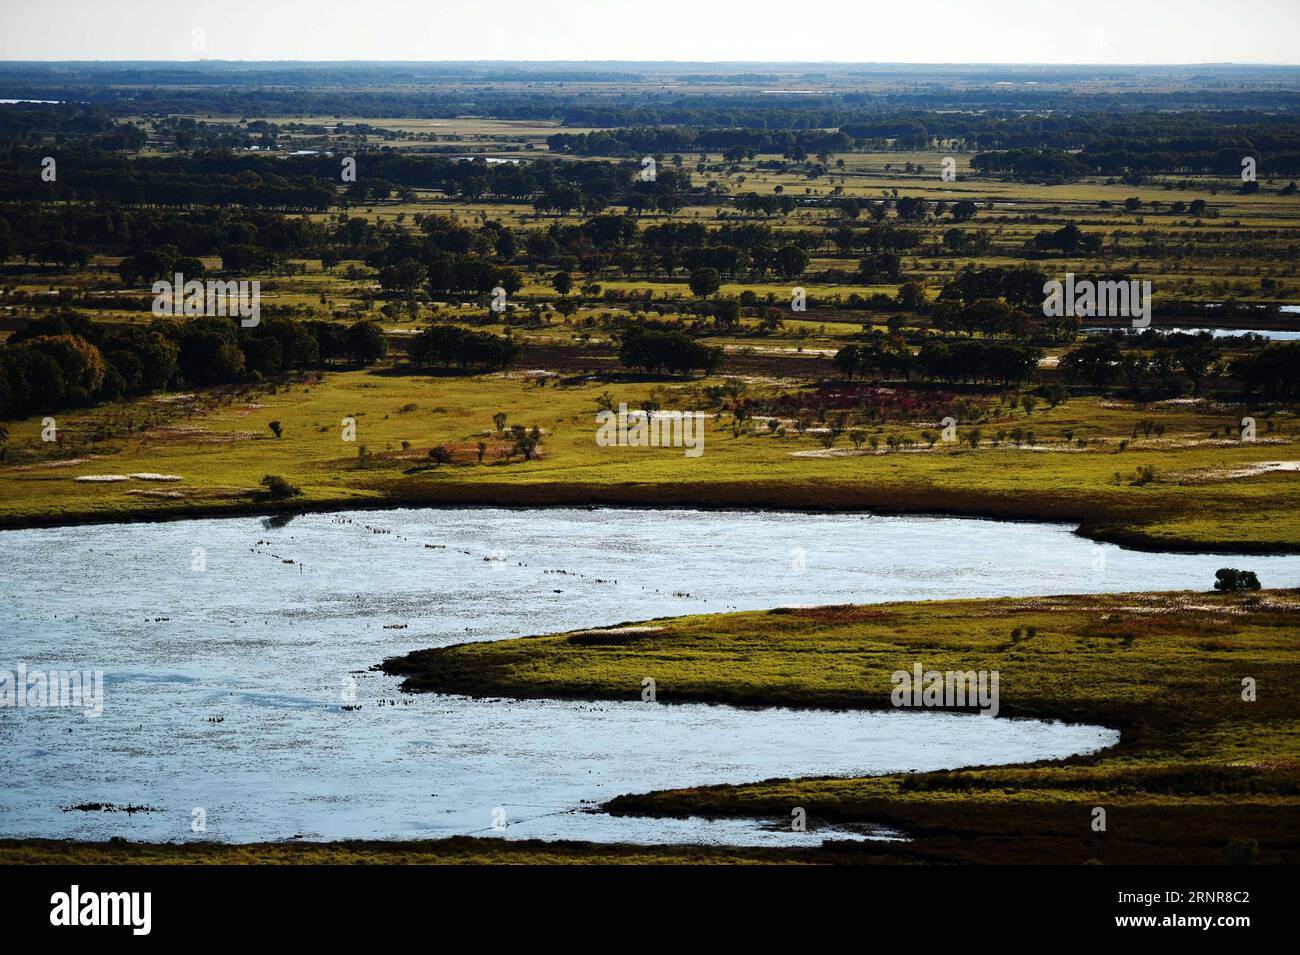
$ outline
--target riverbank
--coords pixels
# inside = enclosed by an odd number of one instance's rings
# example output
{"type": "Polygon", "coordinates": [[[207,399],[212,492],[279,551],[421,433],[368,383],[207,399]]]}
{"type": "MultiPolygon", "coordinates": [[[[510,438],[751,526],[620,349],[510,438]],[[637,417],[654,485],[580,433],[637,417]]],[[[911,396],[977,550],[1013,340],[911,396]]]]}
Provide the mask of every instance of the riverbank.
{"type": "Polygon", "coordinates": [[[0,865],[232,865],[255,864],[284,865],[325,865],[598,864],[678,865],[723,864],[800,864],[860,861],[848,845],[835,850],[734,849],[714,847],[653,847],[531,840],[510,841],[491,838],[460,837],[439,840],[386,841],[284,842],[233,845],[209,842],[164,843],[114,842],[82,842],[41,839],[0,839],[0,865]]]}
{"type": "MultiPolygon", "coordinates": [[[[680,448],[600,447],[594,440],[596,401],[605,391],[634,408],[662,384],[648,381],[539,387],[518,376],[429,377],[343,371],[298,388],[153,399],[71,413],[58,421],[59,442],[42,442],[40,418],[12,425],[6,463],[0,470],[0,527],[12,528],[402,506],[634,506],[812,510],[968,516],[1077,523],[1084,537],[1140,549],[1238,553],[1300,553],[1300,483],[1288,466],[1300,464],[1291,414],[1259,419],[1255,442],[1236,440],[1238,410],[1193,400],[1146,405],[1081,397],[1029,413],[1007,406],[980,426],[982,441],[973,451],[961,426],[955,442],[927,445],[921,426],[892,425],[871,431],[879,447],[852,447],[847,435],[829,449],[812,430],[801,436],[789,422],[736,435],[727,414],[707,420],[703,456],[686,457],[680,448]],[[539,429],[540,451],[530,459],[510,452],[512,424],[539,429]],[[301,493],[273,501],[259,482],[269,473],[281,477],[301,493]],[[341,441],[340,421],[356,422],[355,442],[341,441]],[[439,465],[428,457],[431,447],[447,448],[452,460],[439,465]],[[506,430],[495,428],[493,414],[505,414],[506,430]],[[911,443],[886,452],[890,438],[911,443]]],[[[669,388],[686,402],[702,385],[688,381],[669,388]]]]}
{"type": "Polygon", "coordinates": [[[383,670],[406,678],[406,689],[482,696],[638,699],[644,677],[654,678],[658,702],[721,702],[741,705],[889,709],[892,674],[921,663],[926,670],[999,671],[1002,715],[1105,724],[1121,731],[1121,744],[1102,753],[1047,763],[852,779],[781,780],[616,797],[604,807],[610,812],[643,815],[769,818],[787,824],[796,806],[815,819],[882,823],[908,832],[913,842],[877,847],[885,855],[914,862],[1143,863],[1300,862],[1300,763],[1294,759],[1300,732],[1291,690],[1300,678],[1300,591],[1267,591],[1249,595],[1175,593],[935,602],[811,608],[678,618],[599,631],[463,645],[418,652],[384,662],[383,670]],[[1256,699],[1243,700],[1243,680],[1254,680],[1256,699]],[[1105,831],[1097,831],[1098,809],[1105,811],[1105,831]]]}
{"type": "Polygon", "coordinates": [[[1292,540],[1288,530],[1271,539],[1229,540],[1157,535],[1154,530],[1080,517],[1021,498],[974,497],[967,500],[948,500],[945,507],[936,507],[933,499],[921,493],[898,489],[888,493],[857,485],[834,487],[787,482],[779,483],[602,486],[598,485],[436,485],[386,496],[314,500],[271,501],[254,494],[241,501],[117,511],[71,511],[0,518],[0,531],[87,525],[153,523],[233,517],[379,511],[422,508],[464,509],[489,507],[506,509],[587,508],[655,508],[729,512],[835,513],[979,518],[1018,522],[1077,523],[1076,535],[1100,543],[1110,543],[1136,551],[1235,555],[1300,554],[1300,541],[1292,540]],[[743,507],[730,503],[742,494],[751,502],[743,507]]]}

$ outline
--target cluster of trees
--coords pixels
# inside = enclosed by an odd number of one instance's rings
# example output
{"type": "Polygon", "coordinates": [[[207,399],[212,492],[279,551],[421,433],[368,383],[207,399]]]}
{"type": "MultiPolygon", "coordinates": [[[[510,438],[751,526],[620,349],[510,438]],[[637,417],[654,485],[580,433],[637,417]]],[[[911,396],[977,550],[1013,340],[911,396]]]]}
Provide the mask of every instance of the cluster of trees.
{"type": "Polygon", "coordinates": [[[137,150],[148,140],[145,131],[129,122],[119,122],[102,107],[63,103],[18,102],[7,105],[0,113],[0,151],[29,143],[34,136],[49,135],[60,141],[72,140],[92,149],[110,151],[137,150]]]}
{"type": "Polygon", "coordinates": [[[508,260],[520,253],[513,232],[493,221],[478,229],[467,228],[446,217],[430,216],[419,219],[419,234],[400,232],[382,237],[382,242],[364,257],[366,264],[378,271],[380,285],[387,292],[408,297],[418,288],[426,288],[433,297],[484,294],[499,286],[512,294],[522,288],[524,282],[518,272],[494,260],[508,260]]]}
{"type": "Polygon", "coordinates": [[[952,301],[967,304],[986,299],[1001,299],[1020,309],[1040,311],[1044,297],[1043,287],[1048,277],[1039,270],[1031,267],[989,268],[983,269],[967,266],[957,273],[944,287],[938,296],[940,302],[952,301]]]}
{"type": "Polygon", "coordinates": [[[649,329],[639,326],[630,326],[623,332],[619,353],[620,363],[626,367],[643,370],[650,373],[665,371],[672,374],[689,374],[697,370],[705,374],[713,373],[722,365],[723,353],[722,348],[703,345],[684,333],[649,329]]]}
{"type": "Polygon", "coordinates": [[[1238,359],[1233,365],[1233,371],[1251,391],[1257,390],[1269,395],[1280,397],[1300,394],[1300,342],[1272,343],[1256,353],[1238,359]]]}
{"type": "Polygon", "coordinates": [[[71,243],[102,254],[133,256],[170,247],[170,256],[222,255],[231,246],[253,246],[279,260],[292,255],[320,255],[333,248],[360,259],[372,245],[382,242],[382,232],[363,219],[338,219],[324,223],[263,210],[214,208],[187,210],[157,209],[129,209],[112,202],[77,204],[32,203],[0,205],[0,253],[20,256],[26,261],[41,261],[46,249],[60,243],[71,243]]]}
{"type": "Polygon", "coordinates": [[[1251,156],[1257,159],[1257,172],[1260,176],[1293,178],[1300,175],[1300,132],[1291,129],[1286,136],[1236,137],[1183,137],[1138,141],[1109,139],[1087,145],[1081,151],[1068,153],[1058,149],[1015,149],[982,153],[972,158],[971,167],[985,174],[1008,174],[1021,179],[1073,180],[1089,174],[1131,178],[1149,175],[1214,175],[1231,177],[1240,174],[1242,157],[1251,156]]]}
{"type": "Polygon", "coordinates": [[[908,378],[915,370],[911,351],[900,337],[874,332],[865,344],[851,344],[840,349],[834,357],[832,362],[837,372],[851,381],[856,377],[908,378]]]}
{"type": "Polygon", "coordinates": [[[1047,252],[1058,251],[1068,255],[1079,253],[1094,255],[1100,251],[1102,246],[1102,237],[1097,234],[1084,233],[1073,223],[1069,223],[1055,231],[1038,233],[1031,242],[1032,249],[1039,252],[1047,252]]]}
{"type": "MultiPolygon", "coordinates": [[[[967,303],[954,301],[938,301],[930,310],[930,323],[936,329],[949,333],[961,332],[973,337],[978,333],[988,337],[1004,336],[1021,339],[1029,338],[1037,329],[1042,320],[1041,315],[1037,321],[1030,312],[1011,305],[1000,299],[986,298],[967,303]]],[[[1071,323],[1077,323],[1078,319],[1071,319],[1071,323]]]]}
{"type": "Polygon", "coordinates": [[[1046,274],[1032,267],[998,267],[983,269],[967,266],[955,275],[940,292],[934,304],[928,307],[930,322],[935,329],[947,333],[963,333],[972,337],[978,334],[988,337],[1004,336],[1022,340],[1072,341],[1078,333],[1080,319],[1072,316],[1046,317],[1042,315],[1046,274]]]}
{"type": "MultiPolygon", "coordinates": [[[[1204,381],[1217,373],[1223,349],[1210,340],[1183,336],[1180,341],[1161,348],[1159,342],[1152,352],[1142,348],[1124,348],[1118,339],[1113,337],[1099,338],[1085,343],[1063,355],[1059,363],[1059,369],[1067,381],[1098,388],[1117,384],[1137,392],[1160,393],[1178,393],[1181,389],[1180,382],[1189,382],[1193,390],[1200,390],[1204,381]]],[[[1292,362],[1300,349],[1292,354],[1292,362]]],[[[1148,340],[1144,345],[1154,344],[1148,340]]]]}
{"type": "Polygon", "coordinates": [[[1042,350],[1021,344],[971,340],[928,340],[915,355],[900,339],[876,333],[864,344],[852,344],[841,349],[832,360],[836,370],[851,380],[855,377],[910,380],[913,375],[934,381],[949,383],[994,383],[1004,386],[1021,383],[1032,377],[1042,356],[1042,350]]]}
{"type": "Polygon", "coordinates": [[[735,196],[733,204],[736,209],[750,216],[761,212],[765,217],[775,214],[788,217],[798,207],[798,203],[794,197],[786,194],[761,194],[753,192],[745,192],[735,196]]]}
{"type": "Polygon", "coordinates": [[[1013,149],[1004,151],[980,153],[971,159],[971,167],[984,175],[1008,174],[1021,179],[1073,180],[1088,174],[1089,167],[1073,155],[1054,150],[1028,149],[1013,149]]]}
{"type": "Polygon", "coordinates": [[[197,318],[182,322],[158,319],[145,325],[93,322],[76,312],[63,312],[34,320],[0,346],[0,419],[148,394],[166,389],[231,383],[287,371],[321,368],[339,360],[369,366],[386,354],[387,342],[378,326],[364,321],[347,326],[324,322],[299,322],[263,312],[261,324],[245,330],[232,318],[197,318]]]}
{"type": "Polygon", "coordinates": [[[434,297],[478,295],[500,286],[513,294],[524,282],[513,266],[552,262],[593,272],[613,266],[627,273],[666,274],[710,268],[728,278],[740,275],[796,277],[805,273],[811,251],[831,240],[843,251],[869,250],[860,278],[869,283],[896,281],[900,275],[899,252],[914,248],[922,242],[920,233],[884,222],[861,228],[843,227],[827,234],[810,231],[779,232],[762,223],[727,224],[713,230],[698,222],[664,222],[642,229],[632,215],[598,214],[579,224],[551,223],[547,228],[520,233],[492,220],[472,227],[443,216],[416,215],[412,231],[341,214],[323,222],[256,209],[131,210],[109,203],[0,205],[0,256],[19,254],[25,259],[80,267],[93,253],[123,255],[118,271],[127,287],[182,273],[189,279],[205,275],[200,256],[219,256],[224,271],[245,275],[283,270],[291,257],[319,258],[327,269],[344,259],[361,259],[378,273],[379,284],[389,294],[407,296],[422,288],[434,297]]]}
{"type": "Polygon", "coordinates": [[[0,157],[0,200],[15,201],[111,202],[131,207],[218,205],[301,211],[324,211],[339,200],[329,180],[294,174],[292,168],[271,166],[261,157],[244,157],[244,166],[232,165],[231,171],[209,170],[185,157],[124,159],[112,152],[79,146],[58,148],[48,146],[35,149],[12,149],[0,157]],[[38,173],[45,155],[56,159],[56,180],[46,182],[38,173]]]}
{"type": "Polygon", "coordinates": [[[446,324],[435,324],[425,329],[412,340],[408,354],[411,362],[417,366],[430,367],[437,365],[448,367],[454,364],[462,368],[474,367],[492,371],[506,369],[518,356],[521,346],[511,338],[446,324]]]}
{"type": "Polygon", "coordinates": [[[950,383],[996,383],[1006,386],[1027,381],[1033,376],[1043,355],[1042,349],[1021,344],[974,340],[962,341],[940,341],[927,342],[915,357],[918,370],[924,377],[950,383]]]}
{"type": "Polygon", "coordinates": [[[367,151],[353,156],[358,178],[343,189],[341,157],[328,155],[288,156],[218,150],[207,152],[124,158],[115,153],[78,144],[63,146],[17,147],[0,154],[0,201],[111,202],[127,208],[219,206],[315,213],[350,202],[366,202],[417,188],[437,189],[449,195],[508,200],[534,199],[550,210],[565,212],[576,208],[593,213],[631,195],[675,194],[689,187],[689,176],[662,169],[656,183],[636,183],[637,164],[546,159],[522,163],[488,163],[483,160],[367,151]],[[50,183],[38,175],[47,154],[57,159],[57,178],[50,183]]]}

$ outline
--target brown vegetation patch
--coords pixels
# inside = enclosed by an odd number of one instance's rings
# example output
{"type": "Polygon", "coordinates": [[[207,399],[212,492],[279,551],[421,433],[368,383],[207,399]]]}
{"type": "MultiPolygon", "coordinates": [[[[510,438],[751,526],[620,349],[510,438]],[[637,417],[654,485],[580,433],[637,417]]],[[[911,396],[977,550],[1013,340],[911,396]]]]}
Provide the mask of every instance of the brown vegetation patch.
{"type": "Polygon", "coordinates": [[[807,608],[788,608],[788,612],[794,616],[815,620],[820,623],[832,624],[837,623],[882,622],[896,618],[896,613],[858,605],[832,605],[807,608]]]}

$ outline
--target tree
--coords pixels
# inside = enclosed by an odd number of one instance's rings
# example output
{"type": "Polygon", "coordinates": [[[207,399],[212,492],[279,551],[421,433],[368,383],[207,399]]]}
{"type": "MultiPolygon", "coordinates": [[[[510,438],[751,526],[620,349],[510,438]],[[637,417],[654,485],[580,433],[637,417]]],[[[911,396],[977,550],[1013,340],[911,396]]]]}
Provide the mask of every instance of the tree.
{"type": "Polygon", "coordinates": [[[916,221],[925,219],[929,209],[928,203],[924,199],[915,197],[902,197],[897,200],[895,208],[900,219],[907,221],[916,221]]]}
{"type": "Polygon", "coordinates": [[[784,246],[776,253],[775,266],[777,273],[784,278],[793,278],[803,274],[807,267],[809,260],[808,254],[800,247],[792,243],[784,246]]]}
{"type": "Polygon", "coordinates": [[[387,266],[380,270],[379,281],[382,288],[387,292],[409,297],[417,287],[428,281],[425,267],[413,259],[406,258],[394,264],[387,266]]]}
{"type": "Polygon", "coordinates": [[[911,311],[918,311],[926,305],[926,296],[922,285],[917,282],[907,282],[900,287],[896,297],[896,301],[899,307],[911,311]]]}
{"type": "MultiPolygon", "coordinates": [[[[452,453],[443,445],[438,445],[431,448],[428,453],[429,459],[433,461],[435,467],[448,463],[452,460],[452,453]]],[[[480,462],[481,460],[481,451],[480,453],[480,462]]]]}
{"type": "Polygon", "coordinates": [[[521,346],[508,336],[502,336],[446,324],[435,324],[425,329],[410,342],[409,359],[416,365],[425,366],[458,364],[461,368],[476,366],[492,370],[505,369],[518,355],[521,346]]]}
{"type": "Polygon", "coordinates": [[[503,431],[507,420],[507,414],[504,412],[498,412],[493,415],[494,430],[497,432],[503,431]]]}
{"type": "Polygon", "coordinates": [[[283,431],[282,424],[279,420],[273,420],[269,422],[268,427],[274,435],[276,439],[280,439],[283,431]]]}
{"type": "Polygon", "coordinates": [[[269,264],[270,254],[259,247],[249,244],[231,244],[221,249],[222,267],[226,272],[255,272],[266,268],[269,264]]]}
{"type": "Polygon", "coordinates": [[[895,281],[901,277],[901,258],[894,252],[881,252],[861,259],[858,272],[859,280],[864,284],[876,284],[895,281]]]}
{"type": "Polygon", "coordinates": [[[1114,378],[1122,356],[1119,344],[1109,338],[1101,341],[1090,342],[1070,351],[1061,357],[1058,366],[1068,381],[1078,381],[1094,387],[1103,387],[1114,378]]]}
{"type": "Polygon", "coordinates": [[[1048,401],[1050,408],[1055,408],[1060,404],[1068,399],[1069,395],[1068,389],[1058,383],[1054,382],[1044,386],[1040,389],[1040,393],[1048,401]]]}
{"type": "Polygon", "coordinates": [[[1234,568],[1222,568],[1216,571],[1216,581],[1214,585],[1215,590],[1226,592],[1240,592],[1260,589],[1261,585],[1255,572],[1239,570],[1234,568]]]}
{"type": "Polygon", "coordinates": [[[706,267],[692,270],[689,280],[689,286],[693,294],[701,298],[706,298],[719,291],[721,283],[718,271],[713,268],[706,267]]]}
{"type": "Polygon", "coordinates": [[[974,201],[967,199],[963,199],[953,204],[950,211],[953,221],[967,221],[973,218],[977,212],[977,207],[974,201]]]}
{"type": "Polygon", "coordinates": [[[740,322],[740,306],[738,300],[728,298],[719,300],[714,307],[714,321],[719,330],[728,330],[733,328],[740,322]]]}
{"type": "Polygon", "coordinates": [[[573,285],[573,279],[569,272],[565,271],[558,271],[552,278],[552,285],[559,294],[563,296],[567,296],[573,285]]]}
{"type": "Polygon", "coordinates": [[[280,500],[301,495],[302,491],[280,476],[267,474],[259,482],[266,490],[264,495],[274,500],[280,500]]]}
{"type": "Polygon", "coordinates": [[[345,336],[345,347],[347,356],[352,362],[365,366],[372,365],[387,354],[387,340],[380,326],[374,322],[361,320],[348,327],[345,336]]]}
{"type": "Polygon", "coordinates": [[[67,334],[51,336],[40,336],[24,341],[24,347],[45,353],[57,362],[68,397],[76,399],[80,402],[88,402],[103,383],[106,371],[105,361],[99,349],[84,338],[76,335],[67,334]]]}
{"type": "Polygon", "coordinates": [[[619,353],[620,363],[627,367],[640,368],[652,373],[665,370],[671,373],[689,373],[697,369],[707,373],[715,371],[722,363],[723,349],[702,345],[683,333],[648,330],[634,325],[624,333],[619,353]]]}
{"type": "Polygon", "coordinates": [[[1197,342],[1176,351],[1173,356],[1178,365],[1191,381],[1194,391],[1199,391],[1201,382],[1209,372],[1211,366],[1217,356],[1217,351],[1205,342],[1197,342]]]}

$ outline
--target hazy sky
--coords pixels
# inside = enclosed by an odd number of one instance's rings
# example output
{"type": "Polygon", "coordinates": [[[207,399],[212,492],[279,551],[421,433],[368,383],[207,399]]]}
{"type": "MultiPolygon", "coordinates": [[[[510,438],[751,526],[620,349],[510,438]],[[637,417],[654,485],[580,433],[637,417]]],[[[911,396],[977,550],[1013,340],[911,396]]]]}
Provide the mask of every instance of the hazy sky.
{"type": "Polygon", "coordinates": [[[364,0],[0,0],[0,59],[157,60],[191,59],[430,60],[736,60],[878,62],[1182,63],[1231,62],[1300,64],[1300,0],[824,0],[806,3],[763,0],[364,0]]]}

